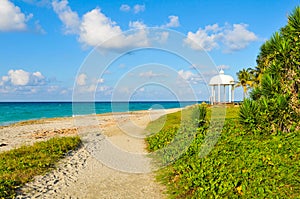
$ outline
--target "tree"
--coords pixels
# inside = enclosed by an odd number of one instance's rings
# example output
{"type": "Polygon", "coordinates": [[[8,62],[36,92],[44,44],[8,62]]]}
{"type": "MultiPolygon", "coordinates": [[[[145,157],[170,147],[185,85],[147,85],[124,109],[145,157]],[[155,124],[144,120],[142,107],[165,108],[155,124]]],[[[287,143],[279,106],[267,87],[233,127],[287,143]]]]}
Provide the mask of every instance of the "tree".
{"type": "Polygon", "coordinates": [[[243,88],[243,99],[245,99],[248,89],[253,86],[253,76],[252,69],[250,68],[246,69],[244,69],[240,70],[237,74],[238,80],[238,84],[237,82],[236,87],[238,87],[242,86],[243,88]]]}
{"type": "MultiPolygon", "coordinates": [[[[299,6],[289,15],[287,25],[282,28],[261,46],[259,54],[257,58],[257,67],[253,70],[254,77],[257,77],[256,84],[257,84],[250,94],[250,99],[254,102],[246,102],[241,109],[244,112],[240,114],[245,118],[240,118],[244,121],[248,121],[246,116],[251,114],[246,111],[254,109],[246,106],[255,106],[259,112],[256,119],[256,121],[251,122],[257,125],[257,128],[263,128],[272,131],[290,131],[294,129],[300,129],[300,47],[300,8],[299,6]]],[[[243,78],[247,77],[245,71],[250,71],[251,69],[245,69],[240,73],[245,73],[243,78]]],[[[246,84],[244,79],[242,83],[246,84]]],[[[253,120],[253,117],[249,119],[253,120]]]]}

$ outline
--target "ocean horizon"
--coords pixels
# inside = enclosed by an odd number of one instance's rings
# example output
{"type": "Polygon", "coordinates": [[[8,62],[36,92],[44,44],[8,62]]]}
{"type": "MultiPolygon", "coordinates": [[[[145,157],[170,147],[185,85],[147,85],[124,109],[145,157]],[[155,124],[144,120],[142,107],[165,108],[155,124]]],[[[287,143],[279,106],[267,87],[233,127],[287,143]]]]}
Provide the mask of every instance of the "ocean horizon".
{"type": "Polygon", "coordinates": [[[159,109],[182,108],[187,106],[204,102],[202,101],[185,101],[181,102],[177,101],[147,101],[113,102],[98,101],[94,102],[69,102],[65,101],[61,102],[47,101],[49,102],[0,102],[0,126],[3,126],[23,121],[31,120],[35,120],[48,118],[71,117],[75,115],[101,114],[105,113],[118,112],[123,112],[145,110],[154,109],[152,110],[159,109]]]}

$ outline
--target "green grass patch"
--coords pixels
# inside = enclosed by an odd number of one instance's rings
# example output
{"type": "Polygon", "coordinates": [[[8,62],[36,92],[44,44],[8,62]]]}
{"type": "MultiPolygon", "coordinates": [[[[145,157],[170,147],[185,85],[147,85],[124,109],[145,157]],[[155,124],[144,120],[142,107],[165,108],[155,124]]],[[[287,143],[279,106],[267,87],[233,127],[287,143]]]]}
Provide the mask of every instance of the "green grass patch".
{"type": "MultiPolygon", "coordinates": [[[[199,153],[207,128],[205,126],[198,128],[193,141],[187,151],[178,159],[170,165],[158,171],[157,177],[160,182],[167,185],[169,197],[172,198],[300,198],[300,162],[299,158],[300,154],[300,132],[295,132],[273,135],[269,134],[253,134],[245,133],[237,118],[239,109],[238,107],[230,107],[226,109],[226,118],[222,133],[217,143],[211,152],[204,158],[199,158],[199,153]]],[[[152,149],[158,149],[167,145],[167,141],[172,139],[174,133],[162,130],[156,135],[148,138],[146,142],[154,144],[159,142],[161,146],[153,146],[152,149]],[[160,137],[165,138],[159,141],[155,141],[156,137],[160,137]]],[[[171,124],[168,129],[173,129],[171,124]]],[[[173,119],[172,123],[177,124],[173,119]]]]}
{"type": "Polygon", "coordinates": [[[152,152],[162,148],[169,144],[172,141],[182,124],[185,123],[190,120],[191,116],[193,113],[193,108],[195,108],[195,106],[173,113],[162,116],[156,120],[149,123],[146,129],[149,132],[151,132],[151,136],[147,138],[147,149],[152,152]]]}
{"type": "Polygon", "coordinates": [[[65,156],[68,151],[73,150],[79,147],[81,143],[81,139],[78,136],[74,137],[61,137],[53,138],[47,141],[43,142],[38,142],[31,146],[23,146],[19,148],[11,150],[6,152],[0,153],[0,198],[14,198],[16,194],[16,189],[33,179],[34,176],[43,174],[55,167],[55,163],[60,159],[65,156]]]}

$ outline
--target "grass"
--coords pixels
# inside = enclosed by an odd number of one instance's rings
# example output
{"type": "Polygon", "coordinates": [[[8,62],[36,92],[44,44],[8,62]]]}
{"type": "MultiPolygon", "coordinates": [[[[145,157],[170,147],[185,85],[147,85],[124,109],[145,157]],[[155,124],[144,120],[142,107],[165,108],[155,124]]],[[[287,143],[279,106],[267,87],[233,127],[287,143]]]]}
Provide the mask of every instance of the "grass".
{"type": "Polygon", "coordinates": [[[0,198],[14,198],[16,194],[16,190],[21,186],[33,179],[34,176],[43,174],[55,167],[55,163],[60,159],[65,156],[68,151],[73,150],[79,147],[81,143],[81,139],[78,136],[74,137],[61,137],[53,138],[47,141],[43,142],[38,142],[31,146],[23,146],[19,148],[4,152],[0,154],[0,198]]]}
{"type": "Polygon", "coordinates": [[[154,151],[158,149],[162,148],[171,142],[179,128],[180,128],[181,124],[189,120],[192,114],[192,108],[188,108],[190,109],[184,109],[181,111],[165,115],[161,117],[156,120],[149,123],[146,129],[149,133],[150,131],[152,136],[151,136],[147,138],[147,149],[150,151],[154,151]],[[160,132],[160,133],[157,134],[157,132],[160,132]]]}
{"type": "MultiPolygon", "coordinates": [[[[187,151],[178,159],[170,165],[157,172],[157,179],[162,183],[167,185],[168,191],[167,192],[170,198],[300,198],[300,147],[300,132],[283,133],[278,135],[266,134],[255,134],[247,133],[239,124],[237,119],[239,110],[239,107],[230,107],[226,109],[226,115],[225,124],[218,142],[210,153],[203,158],[198,157],[207,128],[205,126],[198,128],[193,141],[187,151]]],[[[148,150],[154,151],[166,146],[174,138],[174,133],[165,129],[152,136],[147,139],[149,145],[148,150]]],[[[179,120],[176,123],[176,118],[171,117],[172,120],[166,122],[168,129],[172,129],[172,123],[176,128],[179,120]]],[[[208,119],[210,115],[210,110],[208,110],[208,119]]],[[[150,125],[154,125],[155,121],[150,125]]]]}

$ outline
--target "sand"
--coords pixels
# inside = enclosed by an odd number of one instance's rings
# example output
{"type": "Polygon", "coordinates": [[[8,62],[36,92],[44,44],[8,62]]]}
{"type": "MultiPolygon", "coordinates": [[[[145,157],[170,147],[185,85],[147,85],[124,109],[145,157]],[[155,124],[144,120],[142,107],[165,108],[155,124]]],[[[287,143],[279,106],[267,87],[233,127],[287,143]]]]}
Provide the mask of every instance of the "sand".
{"type": "Polygon", "coordinates": [[[38,141],[43,141],[55,136],[61,136],[80,135],[84,144],[79,150],[70,152],[65,158],[61,160],[55,169],[43,176],[37,176],[33,181],[28,183],[18,191],[18,198],[112,198],[165,198],[164,192],[165,187],[157,182],[155,180],[151,165],[151,160],[147,157],[147,153],[144,138],[148,132],[144,131],[148,123],[168,113],[179,111],[181,109],[169,109],[165,110],[141,111],[134,112],[96,115],[86,117],[64,118],[46,119],[42,120],[25,122],[0,128],[0,152],[8,150],[24,145],[28,145],[38,141]]]}

